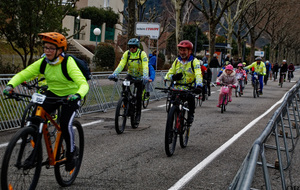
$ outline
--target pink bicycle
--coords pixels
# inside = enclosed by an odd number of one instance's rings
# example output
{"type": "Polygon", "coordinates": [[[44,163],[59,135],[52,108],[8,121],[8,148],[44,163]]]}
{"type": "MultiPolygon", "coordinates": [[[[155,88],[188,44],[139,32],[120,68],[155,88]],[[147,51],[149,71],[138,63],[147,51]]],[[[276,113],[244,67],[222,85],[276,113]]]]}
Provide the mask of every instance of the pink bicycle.
{"type": "Polygon", "coordinates": [[[230,86],[226,85],[222,85],[221,90],[221,96],[222,102],[220,106],[221,110],[221,112],[222,114],[225,110],[226,112],[226,107],[229,101],[229,94],[230,88],[233,88],[230,86]]]}

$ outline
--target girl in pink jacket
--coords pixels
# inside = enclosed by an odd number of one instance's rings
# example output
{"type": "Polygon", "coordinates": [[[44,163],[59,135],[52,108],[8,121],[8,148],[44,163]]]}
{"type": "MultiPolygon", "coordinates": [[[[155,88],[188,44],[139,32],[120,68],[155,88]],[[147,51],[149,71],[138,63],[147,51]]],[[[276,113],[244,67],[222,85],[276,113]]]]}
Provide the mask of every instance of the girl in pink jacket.
{"type": "MultiPolygon", "coordinates": [[[[233,101],[232,100],[231,95],[232,97],[232,88],[234,88],[238,85],[237,80],[235,74],[236,74],[234,70],[233,72],[233,66],[231,65],[227,65],[225,68],[225,72],[223,72],[221,76],[217,78],[216,82],[218,86],[219,85],[222,85],[220,84],[226,85],[230,87],[229,90],[229,102],[233,101]]],[[[223,95],[221,90],[219,96],[219,101],[217,107],[221,107],[220,106],[222,103],[223,95]]]]}

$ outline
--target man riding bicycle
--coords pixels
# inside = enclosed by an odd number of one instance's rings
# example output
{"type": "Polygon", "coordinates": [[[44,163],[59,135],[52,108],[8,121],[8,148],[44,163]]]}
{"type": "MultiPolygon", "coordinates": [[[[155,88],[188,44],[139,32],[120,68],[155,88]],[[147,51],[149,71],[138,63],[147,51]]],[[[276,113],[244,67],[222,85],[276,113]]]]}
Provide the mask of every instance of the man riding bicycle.
{"type": "MultiPolygon", "coordinates": [[[[251,69],[249,68],[254,68],[254,73],[255,71],[258,75],[258,77],[260,85],[259,94],[262,95],[263,93],[263,81],[264,83],[263,79],[266,74],[266,67],[264,62],[262,62],[262,58],[261,57],[257,57],[255,62],[254,62],[250,65],[244,68],[246,70],[251,69]]],[[[254,84],[254,77],[252,77],[252,81],[254,84]]]]}
{"type": "Polygon", "coordinates": [[[288,69],[287,62],[288,61],[284,60],[283,59],[282,64],[280,67],[280,74],[279,85],[280,87],[282,76],[283,78],[284,83],[286,78],[286,73],[288,69]]]}
{"type": "Polygon", "coordinates": [[[147,84],[149,80],[149,76],[148,61],[147,54],[139,48],[140,44],[140,42],[137,38],[133,38],[128,41],[129,50],[128,50],[124,53],[118,66],[114,71],[112,75],[109,75],[108,79],[112,80],[116,78],[119,73],[123,70],[126,65],[128,66],[128,72],[126,78],[126,79],[131,80],[136,80],[143,81],[140,83],[136,83],[135,85],[137,89],[137,95],[136,93],[137,103],[137,107],[136,122],[140,121],[141,114],[142,98],[143,89],[144,89],[146,82],[147,84]]]}
{"type": "MultiPolygon", "coordinates": [[[[193,44],[189,41],[187,40],[183,40],[177,45],[179,53],[178,59],[177,57],[165,77],[166,80],[170,80],[177,81],[173,88],[180,90],[186,90],[190,88],[188,87],[194,87],[194,83],[195,85],[195,93],[200,94],[201,92],[201,88],[203,87],[202,80],[203,79],[201,71],[200,61],[192,55],[193,48],[193,44]]],[[[195,103],[195,99],[193,95],[189,94],[188,98],[187,98],[189,110],[188,113],[188,117],[187,121],[190,125],[193,122],[194,118],[195,103]]]]}
{"type": "Polygon", "coordinates": [[[294,77],[293,72],[295,71],[295,67],[294,67],[293,63],[290,63],[289,67],[288,65],[288,71],[290,74],[290,78],[293,78],[294,77]]]}
{"type": "MultiPolygon", "coordinates": [[[[44,76],[47,81],[48,88],[45,94],[48,97],[67,97],[68,103],[67,105],[62,105],[60,124],[63,137],[67,145],[67,156],[66,171],[71,171],[75,166],[76,146],[75,148],[74,141],[73,120],[75,115],[75,111],[79,108],[80,100],[88,93],[89,87],[86,79],[77,65],[74,59],[69,55],[65,63],[63,64],[67,64],[67,72],[72,80],[67,79],[64,74],[61,66],[66,56],[64,52],[67,50],[67,40],[62,34],[55,32],[39,33],[39,35],[43,43],[43,48],[45,55],[14,76],[7,84],[7,85],[3,92],[4,95],[10,95],[13,91],[13,89],[24,81],[37,77],[41,73],[40,69],[43,61],[47,62],[44,72],[44,76]]],[[[45,103],[41,106],[49,113],[50,113],[57,109],[60,105],[48,103],[45,103]]]]}

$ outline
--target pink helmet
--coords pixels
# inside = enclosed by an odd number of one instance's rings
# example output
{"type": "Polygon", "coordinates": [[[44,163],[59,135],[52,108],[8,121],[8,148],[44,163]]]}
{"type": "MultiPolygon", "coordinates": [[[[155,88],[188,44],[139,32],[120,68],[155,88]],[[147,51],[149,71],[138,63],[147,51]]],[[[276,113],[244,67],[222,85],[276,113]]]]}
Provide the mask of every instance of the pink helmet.
{"type": "Polygon", "coordinates": [[[241,67],[243,67],[243,65],[244,64],[240,63],[236,66],[241,67]]]}
{"type": "Polygon", "coordinates": [[[229,64],[229,66],[228,64],[225,68],[226,70],[230,70],[233,71],[233,66],[229,64]]]}

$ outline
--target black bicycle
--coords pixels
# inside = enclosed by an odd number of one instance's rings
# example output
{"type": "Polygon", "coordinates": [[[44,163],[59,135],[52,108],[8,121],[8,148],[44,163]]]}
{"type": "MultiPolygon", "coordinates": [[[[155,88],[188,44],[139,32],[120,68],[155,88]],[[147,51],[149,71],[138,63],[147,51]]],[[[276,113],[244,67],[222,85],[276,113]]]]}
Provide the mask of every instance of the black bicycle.
{"type": "Polygon", "coordinates": [[[285,75],[286,77],[286,72],[282,72],[284,73],[280,73],[279,86],[282,88],[284,81],[285,75]]]}
{"type": "Polygon", "coordinates": [[[293,70],[288,70],[288,81],[291,82],[292,76],[292,74],[293,70]]]}
{"type": "Polygon", "coordinates": [[[54,167],[55,176],[57,183],[63,187],[70,186],[75,180],[79,172],[83,158],[84,144],[84,136],[82,127],[79,122],[74,120],[72,125],[74,133],[73,135],[76,148],[76,152],[75,154],[76,160],[75,167],[70,171],[66,171],[65,167],[66,161],[66,149],[67,145],[62,135],[61,127],[57,123],[44,109],[41,105],[51,99],[51,102],[57,104],[67,104],[66,98],[55,98],[47,97],[42,94],[34,93],[32,96],[23,94],[13,93],[7,98],[13,98],[13,99],[26,101],[25,98],[32,98],[31,100],[36,106],[37,111],[33,116],[28,118],[26,126],[22,128],[13,136],[8,145],[4,154],[1,170],[1,189],[35,189],[37,185],[40,175],[42,166],[46,166],[47,170],[54,167]],[[43,150],[42,137],[44,137],[46,150],[47,150],[47,158],[43,161],[43,150]],[[56,128],[56,132],[52,134],[49,130],[48,120],[56,128]]]}
{"type": "Polygon", "coordinates": [[[259,87],[260,83],[259,85],[258,75],[255,71],[252,75],[252,80],[253,92],[253,96],[254,98],[259,97],[259,87]]]}
{"type": "Polygon", "coordinates": [[[179,136],[180,144],[181,148],[185,148],[187,146],[189,138],[190,130],[190,124],[187,123],[187,113],[189,109],[188,106],[187,97],[191,94],[195,95],[193,90],[177,90],[173,88],[169,87],[167,88],[155,88],[161,90],[166,93],[170,94],[171,97],[170,102],[170,107],[167,118],[167,121],[165,133],[165,151],[167,155],[168,156],[172,156],[174,153],[176,145],[177,140],[177,136],[179,136]]]}
{"type": "Polygon", "coordinates": [[[132,128],[137,128],[139,124],[140,120],[140,116],[139,118],[137,117],[138,111],[137,102],[136,94],[137,92],[137,88],[135,84],[142,83],[142,81],[141,80],[137,80],[119,79],[115,78],[117,79],[112,79],[116,82],[119,80],[123,81],[122,86],[123,90],[122,91],[121,96],[117,104],[115,115],[115,129],[117,133],[117,134],[121,134],[124,132],[126,124],[127,118],[131,117],[130,118],[132,128]],[[130,87],[133,83],[134,87],[132,92],[130,87]]]}

